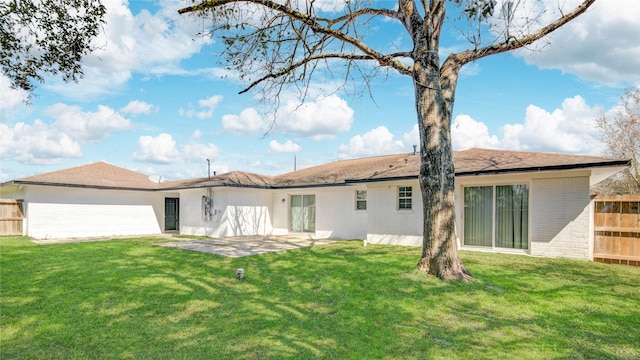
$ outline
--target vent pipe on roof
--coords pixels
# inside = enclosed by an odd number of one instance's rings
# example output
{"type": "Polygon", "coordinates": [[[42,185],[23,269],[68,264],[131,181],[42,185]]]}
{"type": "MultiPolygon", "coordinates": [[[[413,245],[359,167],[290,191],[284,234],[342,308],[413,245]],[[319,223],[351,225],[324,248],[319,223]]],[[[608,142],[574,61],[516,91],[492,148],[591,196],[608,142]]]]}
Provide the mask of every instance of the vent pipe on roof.
{"type": "Polygon", "coordinates": [[[211,180],[210,167],[210,161],[208,158],[206,159],[208,166],[208,180],[211,180]]]}
{"type": "Polygon", "coordinates": [[[413,145],[413,155],[416,155],[417,153],[417,145],[413,145]]]}

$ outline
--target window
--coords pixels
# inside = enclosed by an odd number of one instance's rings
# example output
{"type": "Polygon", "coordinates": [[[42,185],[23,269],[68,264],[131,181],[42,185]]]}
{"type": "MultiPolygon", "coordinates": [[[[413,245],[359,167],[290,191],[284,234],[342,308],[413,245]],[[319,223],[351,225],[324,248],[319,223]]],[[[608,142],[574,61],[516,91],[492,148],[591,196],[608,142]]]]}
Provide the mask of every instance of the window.
{"type": "Polygon", "coordinates": [[[357,190],[355,191],[356,201],[356,210],[366,210],[367,208],[367,191],[365,190],[357,190]]]}
{"type": "Polygon", "coordinates": [[[529,187],[525,184],[519,185],[495,186],[469,187],[464,188],[464,245],[519,249],[528,249],[528,233],[529,187]]]}
{"type": "Polygon", "coordinates": [[[412,209],[412,187],[410,186],[399,186],[398,189],[398,209],[412,209]]]}

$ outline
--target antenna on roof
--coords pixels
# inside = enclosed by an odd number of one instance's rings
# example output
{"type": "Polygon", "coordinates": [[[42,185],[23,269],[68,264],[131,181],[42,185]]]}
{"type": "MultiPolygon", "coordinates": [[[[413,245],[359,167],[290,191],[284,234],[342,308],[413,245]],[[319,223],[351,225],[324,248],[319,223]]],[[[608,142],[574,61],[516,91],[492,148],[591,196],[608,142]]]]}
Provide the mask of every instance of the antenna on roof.
{"type": "Polygon", "coordinates": [[[208,158],[206,159],[208,166],[208,180],[211,180],[210,167],[210,161],[208,158]]]}
{"type": "Polygon", "coordinates": [[[297,163],[296,154],[294,154],[294,171],[298,170],[297,169],[297,163]]]}

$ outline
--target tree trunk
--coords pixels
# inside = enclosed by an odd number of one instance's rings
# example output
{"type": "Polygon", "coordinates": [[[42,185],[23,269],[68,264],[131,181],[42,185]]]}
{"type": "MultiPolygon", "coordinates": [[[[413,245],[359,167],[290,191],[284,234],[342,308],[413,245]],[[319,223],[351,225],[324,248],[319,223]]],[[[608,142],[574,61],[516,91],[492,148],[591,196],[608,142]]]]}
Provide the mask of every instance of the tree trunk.
{"type": "MultiPolygon", "coordinates": [[[[441,83],[437,56],[421,66],[417,64],[414,81],[421,147],[421,165],[419,178],[423,203],[423,242],[422,255],[417,265],[418,268],[441,279],[473,279],[464,267],[458,256],[455,228],[455,206],[454,191],[455,177],[450,130],[453,93],[446,88],[443,95],[441,83]]],[[[455,82],[455,77],[447,80],[455,82]]]]}

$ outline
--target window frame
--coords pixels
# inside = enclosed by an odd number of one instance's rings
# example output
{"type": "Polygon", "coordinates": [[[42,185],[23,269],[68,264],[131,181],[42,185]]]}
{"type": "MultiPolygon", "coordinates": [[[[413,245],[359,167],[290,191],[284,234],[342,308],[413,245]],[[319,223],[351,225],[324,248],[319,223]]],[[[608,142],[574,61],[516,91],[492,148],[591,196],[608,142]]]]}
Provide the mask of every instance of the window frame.
{"type": "Polygon", "coordinates": [[[468,185],[462,186],[462,225],[463,223],[462,232],[461,246],[465,247],[489,249],[494,250],[520,252],[528,253],[531,249],[531,224],[532,208],[531,197],[532,195],[530,182],[516,182],[514,183],[483,185],[468,185]],[[497,200],[499,187],[513,187],[516,186],[526,186],[527,196],[526,203],[527,207],[526,212],[527,216],[526,221],[526,235],[527,239],[526,248],[516,247],[507,247],[497,246],[498,212],[498,202],[497,200]],[[465,224],[466,224],[466,217],[465,210],[467,206],[466,199],[466,188],[477,188],[487,187],[491,188],[492,195],[490,204],[491,208],[491,212],[490,216],[491,220],[491,246],[481,245],[467,244],[465,224]]]}
{"type": "Polygon", "coordinates": [[[401,185],[397,186],[396,197],[397,198],[396,205],[396,209],[399,211],[408,211],[412,210],[413,196],[413,189],[412,191],[413,186],[401,185]]]}
{"type": "Polygon", "coordinates": [[[366,211],[367,209],[367,202],[368,194],[366,189],[362,190],[355,190],[355,210],[358,211],[366,211]],[[363,203],[365,207],[361,208],[359,207],[359,203],[360,204],[363,203]],[[364,198],[360,197],[359,199],[359,195],[361,194],[364,193],[364,198]]]}

